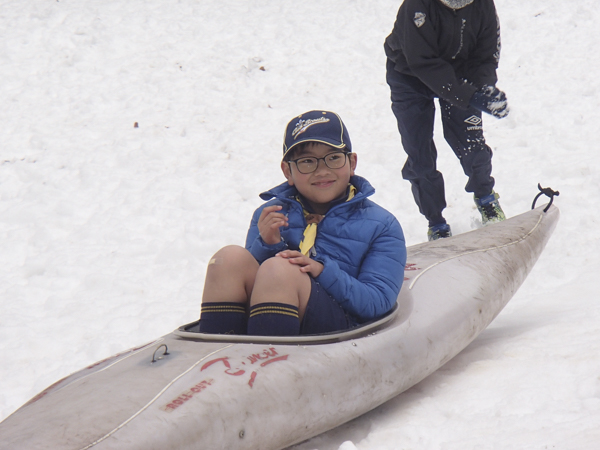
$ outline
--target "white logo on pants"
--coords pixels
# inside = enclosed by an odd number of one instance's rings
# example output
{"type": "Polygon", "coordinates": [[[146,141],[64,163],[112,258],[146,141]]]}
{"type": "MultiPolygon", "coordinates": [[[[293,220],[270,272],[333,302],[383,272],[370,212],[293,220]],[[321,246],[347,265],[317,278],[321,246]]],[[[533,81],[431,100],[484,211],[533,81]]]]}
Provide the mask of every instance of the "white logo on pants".
{"type": "Polygon", "coordinates": [[[464,122],[470,125],[474,125],[477,126],[481,124],[482,120],[481,118],[474,115],[473,115],[468,118],[464,120],[464,122]]]}

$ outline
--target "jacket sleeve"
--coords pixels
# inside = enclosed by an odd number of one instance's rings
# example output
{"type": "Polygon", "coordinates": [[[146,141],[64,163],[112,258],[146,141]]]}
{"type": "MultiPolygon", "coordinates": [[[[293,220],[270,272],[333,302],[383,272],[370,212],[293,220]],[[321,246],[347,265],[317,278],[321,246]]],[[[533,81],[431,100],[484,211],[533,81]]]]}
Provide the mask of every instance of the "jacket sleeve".
{"type": "Polygon", "coordinates": [[[437,33],[430,18],[426,17],[422,25],[418,26],[415,22],[415,15],[421,14],[425,9],[423,3],[414,0],[406,9],[404,13],[396,19],[402,22],[397,29],[403,34],[402,40],[405,44],[403,50],[408,66],[413,73],[439,97],[461,108],[467,108],[470,100],[477,88],[463,80],[457,78],[455,71],[451,64],[442,59],[437,42],[437,33]]]}
{"type": "Polygon", "coordinates": [[[499,20],[497,14],[493,1],[486,1],[485,12],[486,16],[482,24],[477,41],[477,46],[470,58],[469,63],[470,67],[468,71],[470,73],[469,80],[478,87],[495,85],[497,81],[497,76],[496,71],[499,63],[501,47],[500,28],[499,20]]]}
{"type": "Polygon", "coordinates": [[[267,205],[263,205],[254,212],[247,235],[246,240],[245,248],[252,254],[259,264],[261,264],[266,260],[274,256],[279,252],[287,249],[287,245],[283,240],[279,243],[272,245],[266,244],[261,237],[258,228],[258,220],[263,208],[267,205]]]}
{"type": "Polygon", "coordinates": [[[318,258],[324,265],[323,271],[316,279],[330,295],[334,297],[348,313],[363,322],[379,317],[389,311],[396,302],[404,277],[404,269],[406,262],[406,250],[404,236],[400,225],[396,219],[392,218],[382,233],[377,236],[364,257],[358,276],[353,277],[343,270],[334,259],[325,256],[318,258]]]}

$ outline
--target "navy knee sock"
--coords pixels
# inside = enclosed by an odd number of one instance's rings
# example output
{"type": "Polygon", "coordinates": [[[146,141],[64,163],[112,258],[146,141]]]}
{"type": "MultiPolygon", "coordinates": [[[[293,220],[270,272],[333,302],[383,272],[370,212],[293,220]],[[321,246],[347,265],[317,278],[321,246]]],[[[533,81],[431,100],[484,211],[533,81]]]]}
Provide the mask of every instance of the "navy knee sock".
{"type": "Polygon", "coordinates": [[[228,334],[245,335],[247,326],[246,308],[244,304],[232,302],[206,302],[201,304],[201,314],[199,326],[200,333],[223,334],[228,334]]]}
{"type": "Polygon", "coordinates": [[[300,327],[300,322],[297,307],[288,304],[276,303],[261,303],[250,307],[250,316],[248,320],[248,335],[269,336],[292,336],[299,335],[300,327]]]}

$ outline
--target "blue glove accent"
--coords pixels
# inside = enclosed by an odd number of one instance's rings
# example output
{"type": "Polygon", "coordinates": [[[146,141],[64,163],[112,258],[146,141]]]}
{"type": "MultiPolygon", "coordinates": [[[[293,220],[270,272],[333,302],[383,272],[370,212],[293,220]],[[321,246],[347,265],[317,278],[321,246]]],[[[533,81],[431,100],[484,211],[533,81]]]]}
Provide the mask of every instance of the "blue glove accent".
{"type": "Polygon", "coordinates": [[[485,86],[474,93],[469,103],[473,107],[481,111],[492,115],[498,118],[503,118],[507,116],[509,112],[509,109],[505,93],[499,90],[494,86],[485,86]]]}

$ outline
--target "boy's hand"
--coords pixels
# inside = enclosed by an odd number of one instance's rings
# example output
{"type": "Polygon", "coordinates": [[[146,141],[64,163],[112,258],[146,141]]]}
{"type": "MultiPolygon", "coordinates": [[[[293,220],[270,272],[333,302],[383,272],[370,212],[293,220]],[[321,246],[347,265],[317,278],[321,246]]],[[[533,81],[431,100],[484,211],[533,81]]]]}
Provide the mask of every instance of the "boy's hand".
{"type": "Polygon", "coordinates": [[[288,218],[283,214],[278,212],[283,208],[279,205],[275,205],[273,206],[265,207],[262,211],[258,221],[258,229],[261,237],[266,244],[271,245],[275,245],[281,241],[280,227],[288,226],[288,218]]]}
{"type": "Polygon", "coordinates": [[[312,259],[298,251],[291,250],[287,250],[277,254],[277,256],[287,259],[291,263],[300,266],[300,271],[304,273],[310,273],[314,278],[320,275],[324,268],[323,264],[312,259]]]}

